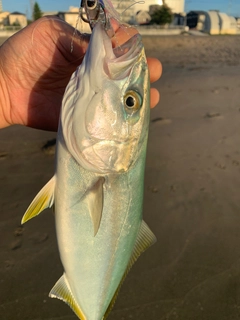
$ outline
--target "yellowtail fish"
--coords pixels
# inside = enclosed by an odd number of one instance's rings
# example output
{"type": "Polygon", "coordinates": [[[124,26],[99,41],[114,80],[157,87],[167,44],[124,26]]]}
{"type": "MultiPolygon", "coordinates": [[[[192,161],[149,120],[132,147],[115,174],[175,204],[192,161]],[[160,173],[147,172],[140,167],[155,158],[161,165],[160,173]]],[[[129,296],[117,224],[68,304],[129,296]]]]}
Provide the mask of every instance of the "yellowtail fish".
{"type": "Polygon", "coordinates": [[[106,318],[114,302],[123,280],[131,267],[141,253],[156,241],[155,237],[142,218],[142,210],[144,183],[144,173],[150,111],[149,84],[149,74],[141,36],[137,34],[131,37],[125,44],[113,49],[110,36],[105,23],[101,19],[94,24],[89,46],[83,61],[71,78],[64,94],[57,138],[56,165],[55,175],[38,194],[28,208],[22,220],[23,223],[36,216],[45,209],[54,205],[58,245],[64,272],[51,291],[49,296],[62,300],[67,303],[81,320],[101,320],[106,318]]]}

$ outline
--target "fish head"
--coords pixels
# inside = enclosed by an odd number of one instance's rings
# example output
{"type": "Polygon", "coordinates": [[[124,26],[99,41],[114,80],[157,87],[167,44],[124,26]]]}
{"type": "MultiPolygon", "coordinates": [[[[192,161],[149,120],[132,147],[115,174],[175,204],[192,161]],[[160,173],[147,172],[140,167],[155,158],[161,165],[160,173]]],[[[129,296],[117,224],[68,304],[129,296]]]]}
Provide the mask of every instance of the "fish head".
{"type": "Polygon", "coordinates": [[[68,150],[78,163],[86,169],[98,173],[117,173],[126,172],[134,163],[139,156],[146,143],[148,130],[150,104],[149,93],[149,73],[143,45],[140,34],[135,34],[123,45],[113,48],[111,40],[99,22],[94,28],[86,54],[82,63],[73,75],[66,90],[63,101],[60,124],[60,130],[68,150]]]}

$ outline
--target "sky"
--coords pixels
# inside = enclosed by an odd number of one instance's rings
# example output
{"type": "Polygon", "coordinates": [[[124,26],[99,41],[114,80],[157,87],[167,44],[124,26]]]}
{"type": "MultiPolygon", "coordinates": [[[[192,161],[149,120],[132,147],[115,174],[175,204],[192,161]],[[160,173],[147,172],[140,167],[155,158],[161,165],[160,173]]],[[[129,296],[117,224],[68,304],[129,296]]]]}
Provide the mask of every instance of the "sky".
{"type": "MultiPolygon", "coordinates": [[[[196,10],[219,10],[226,13],[236,16],[240,16],[240,0],[185,0],[185,11],[196,10]]],[[[78,7],[81,0],[37,0],[38,3],[42,11],[68,11],[69,6],[73,6],[78,7]]],[[[14,11],[18,11],[29,15],[30,11],[30,0],[2,0],[3,10],[12,12],[14,11]]],[[[144,0],[147,2],[151,3],[151,0],[144,0]]],[[[128,1],[131,3],[131,0],[128,1]]]]}

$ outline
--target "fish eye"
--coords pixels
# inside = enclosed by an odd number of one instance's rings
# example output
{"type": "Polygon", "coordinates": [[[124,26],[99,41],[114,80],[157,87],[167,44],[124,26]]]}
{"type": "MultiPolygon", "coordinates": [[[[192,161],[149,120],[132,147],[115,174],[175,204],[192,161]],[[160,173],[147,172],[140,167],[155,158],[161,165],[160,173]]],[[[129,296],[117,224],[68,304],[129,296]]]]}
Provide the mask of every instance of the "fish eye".
{"type": "Polygon", "coordinates": [[[128,113],[134,113],[140,109],[142,104],[142,99],[140,95],[135,91],[131,90],[130,90],[126,92],[124,96],[124,104],[125,108],[128,113]]]}
{"type": "Polygon", "coordinates": [[[88,8],[92,10],[96,7],[97,3],[97,0],[87,0],[86,3],[88,8]]]}

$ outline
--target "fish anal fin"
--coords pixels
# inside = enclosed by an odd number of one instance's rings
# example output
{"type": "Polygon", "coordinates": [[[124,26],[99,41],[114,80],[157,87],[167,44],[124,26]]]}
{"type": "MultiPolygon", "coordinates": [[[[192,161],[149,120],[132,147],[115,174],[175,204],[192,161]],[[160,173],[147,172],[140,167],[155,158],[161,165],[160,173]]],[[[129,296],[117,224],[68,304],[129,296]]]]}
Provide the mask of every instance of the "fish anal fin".
{"type": "Polygon", "coordinates": [[[54,175],[49,182],[44,186],[36,196],[27,209],[23,217],[21,222],[22,224],[35,217],[41,213],[44,209],[52,207],[54,200],[55,179],[54,175]]]}
{"type": "Polygon", "coordinates": [[[103,318],[103,320],[105,320],[111,311],[114,305],[117,298],[118,294],[125,279],[131,268],[141,254],[142,253],[148,248],[155,243],[157,239],[146,223],[142,221],[138,235],[132,254],[125,272],[117,289],[113,297],[105,314],[103,318]]]}
{"type": "Polygon", "coordinates": [[[148,226],[143,220],[141,224],[141,225],[132,254],[127,268],[129,272],[130,269],[141,254],[156,242],[157,240],[155,236],[148,226]]]}
{"type": "Polygon", "coordinates": [[[100,224],[102,215],[103,207],[103,188],[104,180],[103,178],[99,178],[95,184],[89,190],[85,196],[85,201],[87,201],[90,215],[92,222],[93,226],[94,236],[95,237],[98,231],[100,224]]]}
{"type": "Polygon", "coordinates": [[[49,294],[49,297],[54,298],[56,298],[63,301],[67,304],[69,305],[69,306],[81,320],[85,320],[87,319],[84,314],[75,300],[73,295],[72,293],[66,277],[64,273],[63,275],[57,282],[52,289],[49,294]]]}

